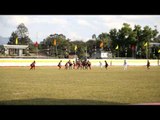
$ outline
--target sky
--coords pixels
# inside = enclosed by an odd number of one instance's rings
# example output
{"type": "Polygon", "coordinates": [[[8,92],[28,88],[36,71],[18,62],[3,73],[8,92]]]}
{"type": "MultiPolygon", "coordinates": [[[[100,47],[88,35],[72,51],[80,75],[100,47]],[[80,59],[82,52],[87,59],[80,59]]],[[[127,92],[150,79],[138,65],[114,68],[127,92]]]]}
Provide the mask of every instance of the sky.
{"type": "Polygon", "coordinates": [[[12,32],[16,31],[19,24],[24,23],[26,27],[27,27],[29,32],[29,36],[33,42],[37,41],[38,42],[43,41],[43,38],[44,39],[51,34],[55,34],[55,33],[64,35],[72,41],[79,40],[86,41],[92,38],[92,35],[95,34],[97,36],[102,33],[107,33],[112,29],[114,28],[119,29],[123,26],[123,23],[128,23],[133,29],[135,24],[136,25],[140,25],[142,28],[147,25],[153,29],[155,29],[155,26],[157,26],[157,29],[160,34],[160,15],[0,15],[0,36],[5,37],[10,37],[12,32]]]}

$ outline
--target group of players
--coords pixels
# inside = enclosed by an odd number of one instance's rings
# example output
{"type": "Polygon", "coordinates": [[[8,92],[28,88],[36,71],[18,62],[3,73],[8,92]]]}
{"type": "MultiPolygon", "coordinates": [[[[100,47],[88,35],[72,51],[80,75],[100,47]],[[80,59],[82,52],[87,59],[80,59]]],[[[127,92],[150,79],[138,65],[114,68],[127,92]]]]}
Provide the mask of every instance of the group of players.
{"type": "MultiPolygon", "coordinates": [[[[88,60],[79,60],[75,62],[76,61],[71,62],[70,59],[67,63],[66,61],[65,67],[66,71],[68,69],[90,69],[91,71],[91,62],[88,60]]],[[[58,63],[57,67],[58,66],[60,70],[62,67],[62,60],[58,63]]],[[[105,61],[105,67],[107,70],[108,65],[107,61],[105,61]]]]}
{"type": "MultiPolygon", "coordinates": [[[[79,60],[75,62],[76,61],[71,62],[71,60],[70,60],[65,63],[65,67],[66,71],[68,69],[90,69],[91,71],[91,62],[88,60],[89,61],[85,60],[81,61],[79,60]]],[[[62,67],[62,60],[58,63],[57,67],[58,66],[60,70],[62,67]]]]}
{"type": "MultiPolygon", "coordinates": [[[[79,60],[75,62],[73,61],[72,63],[70,59],[67,63],[66,61],[65,67],[66,71],[68,69],[88,69],[88,67],[91,71],[91,62],[89,60],[85,60],[81,61],[79,60]]],[[[33,69],[35,70],[35,66],[36,62],[34,60],[30,65],[30,70],[33,69]]],[[[58,66],[59,69],[63,68],[62,67],[62,60],[60,60],[60,61],[57,66],[58,66]]],[[[128,61],[124,60],[124,70],[128,69],[127,68],[127,62],[128,61]]],[[[148,70],[149,68],[150,70],[150,63],[148,59],[147,61],[147,66],[146,64],[148,70]]],[[[106,60],[104,61],[105,63],[105,68],[107,69],[108,68],[108,64],[106,60]]],[[[100,62],[100,66],[102,69],[102,64],[100,60],[99,64],[100,62]]]]}

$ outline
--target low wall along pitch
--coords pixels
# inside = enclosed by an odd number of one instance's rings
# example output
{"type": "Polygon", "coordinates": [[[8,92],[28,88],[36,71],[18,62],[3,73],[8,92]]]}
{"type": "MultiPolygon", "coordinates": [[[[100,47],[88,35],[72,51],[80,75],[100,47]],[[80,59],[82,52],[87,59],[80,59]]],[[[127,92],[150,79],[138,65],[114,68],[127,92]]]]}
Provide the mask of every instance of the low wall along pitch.
{"type": "MultiPolygon", "coordinates": [[[[0,66],[30,66],[31,63],[35,60],[36,62],[36,66],[57,66],[60,60],[62,60],[62,65],[65,65],[66,62],[70,60],[71,60],[71,62],[75,61],[75,59],[4,59],[0,59],[0,66]]],[[[105,60],[108,62],[109,66],[122,66],[124,63],[124,59],[89,59],[87,59],[91,62],[92,66],[98,66],[101,64],[99,63],[101,60],[102,65],[105,65],[105,60]]],[[[147,63],[147,59],[126,59],[128,65],[131,66],[145,66],[147,63]]],[[[151,66],[158,66],[159,64],[159,60],[150,60],[149,59],[151,66]]]]}

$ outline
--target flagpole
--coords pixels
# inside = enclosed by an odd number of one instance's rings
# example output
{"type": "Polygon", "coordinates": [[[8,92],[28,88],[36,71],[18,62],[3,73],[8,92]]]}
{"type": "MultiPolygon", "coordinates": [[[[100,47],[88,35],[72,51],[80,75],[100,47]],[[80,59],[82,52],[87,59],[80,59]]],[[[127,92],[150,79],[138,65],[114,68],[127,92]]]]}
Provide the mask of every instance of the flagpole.
{"type": "Polygon", "coordinates": [[[148,60],[148,44],[147,42],[146,51],[146,57],[148,60]]]}
{"type": "Polygon", "coordinates": [[[56,58],[57,56],[57,43],[56,45],[56,58]]]}
{"type": "Polygon", "coordinates": [[[119,48],[118,50],[118,59],[119,57],[119,48]]]}
{"type": "Polygon", "coordinates": [[[141,51],[142,53],[141,49],[141,47],[139,51],[140,53],[140,60],[141,58],[141,54],[142,56],[141,51]]]}
{"type": "Polygon", "coordinates": [[[75,59],[76,57],[76,49],[75,51],[75,59]]]}
{"type": "Polygon", "coordinates": [[[117,45],[116,49],[115,47],[117,55],[119,58],[119,46],[117,45]]]}
{"type": "Polygon", "coordinates": [[[76,54],[77,46],[76,44],[74,49],[75,51],[75,57],[76,59],[76,54]]]}
{"type": "Polygon", "coordinates": [[[158,51],[158,65],[159,67],[159,63],[160,53],[160,48],[158,51]]]}
{"type": "Polygon", "coordinates": [[[150,58],[150,54],[149,45],[149,39],[148,41],[147,47],[148,53],[148,60],[150,58]]]}
{"type": "MultiPolygon", "coordinates": [[[[37,59],[38,57],[38,46],[36,46],[37,54],[37,59]]],[[[38,40],[38,31],[37,33],[37,42],[38,40]]]]}
{"type": "Polygon", "coordinates": [[[146,50],[146,60],[148,57],[147,58],[148,55],[147,50],[147,46],[145,46],[146,50]]]}
{"type": "Polygon", "coordinates": [[[38,57],[38,46],[36,47],[37,49],[37,59],[38,57]]]}
{"type": "Polygon", "coordinates": [[[158,59],[158,67],[159,65],[159,57],[160,53],[159,52],[158,59]]]}
{"type": "Polygon", "coordinates": [[[55,52],[55,57],[57,57],[57,44],[56,39],[53,40],[53,45],[55,46],[56,54],[55,52]]]}
{"type": "Polygon", "coordinates": [[[86,47],[86,60],[87,58],[87,45],[86,47]]]}
{"type": "Polygon", "coordinates": [[[159,61],[160,53],[158,53],[158,67],[159,65],[159,61]]]}
{"type": "Polygon", "coordinates": [[[132,58],[134,58],[134,46],[133,44],[131,48],[132,50],[132,58]]]}

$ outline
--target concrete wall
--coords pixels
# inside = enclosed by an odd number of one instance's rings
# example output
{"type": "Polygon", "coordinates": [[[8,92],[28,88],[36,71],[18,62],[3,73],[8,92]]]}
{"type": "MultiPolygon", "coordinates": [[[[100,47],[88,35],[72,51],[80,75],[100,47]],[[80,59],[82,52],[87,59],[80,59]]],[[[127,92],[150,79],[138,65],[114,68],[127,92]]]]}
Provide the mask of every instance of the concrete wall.
{"type": "MultiPolygon", "coordinates": [[[[60,60],[62,60],[62,65],[64,65],[69,59],[4,59],[0,59],[0,66],[30,66],[31,63],[35,60],[36,62],[36,66],[57,66],[60,60]]],[[[69,60],[74,61],[75,61],[75,59],[71,59],[69,60]]]]}
{"type": "MultiPolygon", "coordinates": [[[[69,59],[9,59],[9,58],[7,59],[0,59],[0,66],[28,66],[35,60],[36,62],[36,66],[57,66],[60,60],[62,60],[62,65],[66,65],[65,64],[69,59]]],[[[101,61],[104,66],[105,64],[105,60],[107,61],[109,65],[118,66],[122,66],[124,61],[124,59],[89,59],[90,63],[91,61],[92,66],[100,66],[99,61],[101,61]]],[[[129,66],[145,66],[147,64],[147,60],[145,59],[127,59],[127,62],[129,66]]],[[[158,66],[158,60],[150,60],[151,67],[152,66],[158,66]]],[[[75,61],[75,59],[71,59],[69,60],[74,61],[75,61]]]]}
{"type": "MultiPolygon", "coordinates": [[[[100,60],[104,66],[105,64],[104,60],[105,61],[106,60],[111,67],[112,65],[115,66],[122,66],[124,63],[124,59],[91,59],[90,62],[91,60],[92,65],[97,66],[101,65],[99,63],[100,60]]],[[[145,59],[126,59],[128,65],[131,66],[143,66],[147,64],[147,60],[145,59]]],[[[158,60],[149,60],[151,65],[154,66],[158,66],[158,60]]]]}

